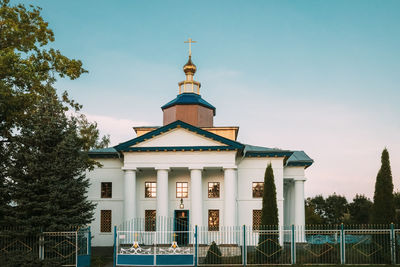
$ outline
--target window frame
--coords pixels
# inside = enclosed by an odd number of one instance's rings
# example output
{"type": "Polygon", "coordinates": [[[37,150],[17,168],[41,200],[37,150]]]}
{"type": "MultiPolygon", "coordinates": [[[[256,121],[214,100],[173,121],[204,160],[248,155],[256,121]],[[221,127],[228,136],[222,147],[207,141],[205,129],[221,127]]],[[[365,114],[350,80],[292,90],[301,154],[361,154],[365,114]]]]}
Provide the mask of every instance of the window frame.
{"type": "Polygon", "coordinates": [[[252,182],[252,198],[261,198],[263,197],[264,187],[264,182],[252,182]],[[255,196],[255,191],[253,190],[257,187],[253,185],[255,184],[262,184],[262,187],[261,196],[255,196]]]}
{"type": "Polygon", "coordinates": [[[220,182],[208,182],[208,198],[220,198],[221,194],[221,189],[220,182]],[[213,187],[214,185],[214,184],[218,184],[218,189],[217,194],[218,192],[218,196],[210,196],[210,188],[213,188],[215,187],[213,187]],[[211,187],[210,186],[210,184],[213,184],[213,186],[211,187]]]}
{"type": "Polygon", "coordinates": [[[176,198],[179,199],[188,198],[189,192],[188,182],[176,182],[176,198]],[[187,189],[186,192],[183,191],[184,187],[185,189],[185,187],[181,186],[183,187],[179,187],[183,190],[181,192],[178,192],[178,184],[186,184],[186,188],[187,189]],[[180,196],[179,198],[178,193],[182,194],[182,196],[180,196]],[[186,194],[186,196],[183,196],[183,193],[187,193],[186,194]]]}
{"type": "Polygon", "coordinates": [[[209,209],[208,212],[208,221],[207,223],[208,227],[208,231],[219,231],[220,223],[220,210],[218,209],[209,209]],[[217,221],[217,225],[210,225],[211,220],[210,220],[212,213],[215,213],[216,211],[217,217],[216,216],[217,221]]]}
{"type": "Polygon", "coordinates": [[[101,182],[101,196],[99,197],[104,198],[112,198],[112,182],[101,182]],[[109,192],[109,196],[106,196],[106,193],[109,192]],[[109,184],[110,185],[109,188],[105,185],[109,184]],[[106,190],[109,189],[109,191],[106,190]],[[104,188],[103,186],[104,184],[104,188]]]}
{"type": "MultiPolygon", "coordinates": [[[[145,187],[144,185],[145,190],[144,195],[145,198],[157,198],[157,182],[153,181],[145,181],[145,187]],[[156,195],[152,196],[147,196],[146,193],[147,193],[146,188],[147,190],[146,184],[151,184],[149,188],[151,189],[155,188],[155,192],[154,194],[156,195]],[[151,186],[154,184],[155,184],[155,187],[151,186]]],[[[151,194],[154,192],[150,191],[150,195],[151,194]]]]}

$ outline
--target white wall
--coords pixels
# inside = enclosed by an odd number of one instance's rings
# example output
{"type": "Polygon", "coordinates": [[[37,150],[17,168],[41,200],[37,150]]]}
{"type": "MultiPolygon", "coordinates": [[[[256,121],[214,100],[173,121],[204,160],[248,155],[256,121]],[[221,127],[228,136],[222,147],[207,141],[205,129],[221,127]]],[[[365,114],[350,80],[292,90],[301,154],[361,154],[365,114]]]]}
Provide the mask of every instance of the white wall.
{"type": "Polygon", "coordinates": [[[172,151],[168,152],[124,152],[124,168],[150,168],[167,167],[171,168],[182,167],[188,168],[189,167],[214,167],[235,166],[236,151],[177,151],[175,152],[172,151]]]}
{"type": "MultiPolygon", "coordinates": [[[[98,204],[95,211],[95,221],[92,222],[93,246],[113,246],[113,233],[100,233],[100,210],[112,209],[112,226],[123,223],[123,198],[124,172],[121,167],[132,166],[139,168],[136,174],[137,217],[144,218],[146,209],[156,210],[156,198],[144,198],[145,182],[156,182],[158,172],[154,169],[155,165],[172,167],[168,175],[169,209],[168,213],[169,217],[174,218],[174,211],[179,209],[180,198],[176,198],[176,182],[188,182],[189,197],[184,200],[185,210],[191,208],[190,175],[189,166],[209,166],[202,170],[203,220],[203,225],[207,227],[208,209],[218,209],[220,213],[220,226],[224,226],[224,172],[222,166],[235,166],[235,151],[222,151],[180,152],[155,152],[125,153],[125,166],[120,159],[102,159],[98,160],[104,165],[101,169],[97,168],[91,172],[87,173],[91,184],[88,193],[88,199],[98,204]],[[220,182],[220,198],[214,199],[208,199],[208,182],[220,182]],[[101,199],[100,195],[101,189],[101,182],[112,182],[112,199],[101,199]]],[[[270,162],[273,168],[277,193],[278,208],[280,225],[291,224],[294,219],[294,190],[283,185],[284,177],[288,181],[299,178],[304,178],[304,167],[283,167],[283,158],[244,158],[238,164],[238,190],[237,194],[238,218],[238,225],[252,225],[252,210],[262,208],[262,198],[252,198],[252,182],[263,182],[266,167],[270,162]],[[287,199],[284,204],[284,195],[287,199]]],[[[192,213],[198,211],[189,211],[190,219],[192,213]]]]}
{"type": "Polygon", "coordinates": [[[96,167],[93,171],[85,173],[88,179],[89,177],[90,185],[88,192],[88,200],[90,200],[97,204],[94,216],[94,221],[90,224],[92,233],[94,237],[92,241],[93,246],[111,246],[113,243],[113,226],[118,225],[122,222],[123,212],[123,178],[124,172],[120,169],[123,165],[120,159],[97,159],[104,166],[100,168],[96,167]],[[112,232],[108,233],[100,233],[100,210],[112,210],[112,232]],[[112,199],[107,199],[101,198],[101,182],[112,182],[112,199]]]}
{"type": "Polygon", "coordinates": [[[283,158],[258,158],[246,158],[242,160],[238,166],[238,224],[252,226],[252,216],[253,210],[262,209],[262,198],[252,198],[252,182],[264,182],[265,171],[268,164],[271,163],[273,168],[276,188],[278,205],[278,213],[280,225],[283,223],[283,158]]]}

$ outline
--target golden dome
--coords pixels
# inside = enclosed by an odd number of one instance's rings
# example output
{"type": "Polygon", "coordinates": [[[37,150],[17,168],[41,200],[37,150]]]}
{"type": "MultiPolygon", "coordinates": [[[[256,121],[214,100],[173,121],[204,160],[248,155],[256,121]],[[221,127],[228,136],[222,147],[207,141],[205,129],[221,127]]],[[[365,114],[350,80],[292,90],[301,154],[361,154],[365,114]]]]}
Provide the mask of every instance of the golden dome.
{"type": "Polygon", "coordinates": [[[188,62],[183,66],[183,70],[185,73],[186,74],[194,75],[196,71],[196,65],[192,63],[191,58],[191,56],[189,56],[188,62]]]}

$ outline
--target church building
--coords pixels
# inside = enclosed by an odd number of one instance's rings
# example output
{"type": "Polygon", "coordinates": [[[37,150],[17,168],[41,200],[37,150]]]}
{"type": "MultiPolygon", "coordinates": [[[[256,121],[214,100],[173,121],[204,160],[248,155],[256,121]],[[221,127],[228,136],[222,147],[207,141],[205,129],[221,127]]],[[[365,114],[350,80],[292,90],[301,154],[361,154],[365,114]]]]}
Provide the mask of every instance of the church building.
{"type": "Polygon", "coordinates": [[[304,151],[296,151],[250,145],[237,141],[239,126],[217,126],[213,124],[217,109],[200,95],[201,83],[194,80],[196,65],[192,62],[190,49],[189,58],[183,69],[186,76],[185,80],[178,83],[178,96],[161,107],[163,118],[163,125],[158,127],[134,126],[137,137],[110,148],[93,150],[89,152],[90,157],[101,163],[102,167],[86,173],[91,183],[87,198],[97,204],[93,221],[91,227],[93,235],[93,246],[113,246],[113,226],[135,221],[138,217],[143,219],[146,231],[156,231],[158,227],[156,222],[165,218],[186,220],[189,228],[195,225],[206,227],[211,231],[217,231],[224,226],[245,226],[254,227],[260,224],[261,216],[264,174],[268,164],[272,164],[276,187],[279,224],[305,226],[304,185],[306,179],[305,170],[314,162],[304,151]]]}

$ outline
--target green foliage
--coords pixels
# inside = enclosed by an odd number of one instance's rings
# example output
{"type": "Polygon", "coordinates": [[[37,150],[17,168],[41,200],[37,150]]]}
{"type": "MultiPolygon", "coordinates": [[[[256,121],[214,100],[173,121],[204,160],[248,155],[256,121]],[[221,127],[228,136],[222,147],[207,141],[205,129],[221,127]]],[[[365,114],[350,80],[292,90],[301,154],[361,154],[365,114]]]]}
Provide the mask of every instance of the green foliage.
{"type": "Polygon", "coordinates": [[[87,120],[85,116],[81,114],[79,117],[78,123],[79,129],[79,135],[83,141],[84,144],[83,149],[85,151],[89,151],[90,149],[94,149],[107,147],[110,143],[110,139],[109,135],[101,137],[101,140],[99,140],[100,136],[99,130],[98,130],[96,122],[92,123],[87,120]]]}
{"type": "Polygon", "coordinates": [[[31,6],[27,9],[23,4],[11,5],[8,0],[0,0],[0,172],[0,224],[20,223],[37,227],[41,225],[53,229],[55,225],[84,224],[90,221],[93,207],[83,198],[88,184],[84,177],[84,171],[93,167],[96,163],[88,158],[82,151],[107,145],[110,139],[106,137],[99,141],[99,133],[95,123],[88,122],[84,116],[77,114],[82,107],[65,93],[58,99],[54,85],[57,78],[66,78],[75,79],[87,71],[83,69],[81,61],[67,58],[58,50],[51,47],[55,35],[42,18],[40,8],[31,6]],[[64,116],[69,109],[72,116],[64,116]]]}
{"type": "Polygon", "coordinates": [[[261,224],[262,226],[271,225],[278,225],[279,221],[278,220],[278,212],[276,196],[276,186],[275,186],[273,170],[271,164],[269,164],[266,169],[264,180],[264,187],[262,205],[262,211],[261,224]]]}
{"type": "Polygon", "coordinates": [[[311,202],[311,198],[308,198],[305,203],[305,223],[308,225],[321,224],[325,221],[324,220],[319,214],[318,215],[314,206],[311,202]]]}
{"type": "Polygon", "coordinates": [[[354,197],[352,202],[348,205],[348,209],[350,214],[350,221],[348,221],[352,224],[368,224],[369,220],[369,216],[371,211],[372,205],[373,204],[370,200],[370,199],[363,195],[356,194],[356,196],[354,197]]]}
{"type": "Polygon", "coordinates": [[[84,142],[78,135],[78,128],[76,120],[67,118],[63,111],[63,107],[54,94],[49,93],[48,97],[43,97],[32,114],[30,122],[25,124],[12,147],[12,157],[15,162],[10,171],[13,182],[11,186],[12,190],[12,198],[15,204],[12,208],[13,213],[9,217],[13,224],[37,229],[41,227],[48,231],[64,230],[71,225],[85,225],[92,220],[94,205],[86,199],[85,195],[89,184],[85,176],[85,170],[92,168],[87,154],[81,152],[84,142]]]}
{"type": "Polygon", "coordinates": [[[371,219],[371,223],[376,224],[388,224],[394,222],[395,218],[394,196],[393,193],[393,184],[388,150],[385,148],[382,153],[381,158],[381,167],[377,175],[375,186],[374,198],[374,202],[372,208],[371,219]]]}
{"type": "MultiPolygon", "coordinates": [[[[326,202],[323,196],[322,195],[318,195],[312,198],[307,198],[306,202],[305,203],[306,207],[306,211],[310,212],[310,210],[314,212],[315,216],[314,223],[318,222],[322,224],[326,224],[326,202]]],[[[306,223],[308,223],[307,220],[307,216],[306,219],[306,223]]],[[[310,224],[312,224],[311,221],[310,224]]]]}
{"type": "MultiPolygon", "coordinates": [[[[313,198],[308,198],[306,202],[306,210],[309,209],[308,212],[313,210],[315,215],[318,215],[313,217],[314,223],[331,224],[339,224],[346,221],[345,216],[348,212],[348,202],[344,196],[337,195],[334,193],[325,199],[322,195],[318,195],[313,198]]],[[[309,220],[311,215],[309,215],[309,220]]]]}
{"type": "Polygon", "coordinates": [[[277,230],[278,224],[279,224],[278,217],[278,212],[276,196],[276,186],[275,186],[273,170],[271,164],[268,164],[265,174],[264,179],[264,188],[262,205],[262,210],[261,225],[259,231],[259,239],[258,244],[256,248],[255,259],[257,263],[278,263],[280,256],[281,248],[279,244],[279,236],[276,234],[272,234],[264,232],[263,230],[277,230]]]}
{"type": "Polygon", "coordinates": [[[395,192],[393,196],[394,196],[394,200],[395,214],[395,223],[398,225],[400,225],[400,192],[396,191],[398,192],[395,192]]]}
{"type": "Polygon", "coordinates": [[[216,241],[213,241],[210,246],[207,252],[205,259],[205,264],[220,264],[222,263],[221,256],[222,258],[222,254],[219,248],[215,242],[216,241]]]}
{"type": "Polygon", "coordinates": [[[338,195],[334,194],[327,197],[326,200],[326,211],[327,223],[332,224],[339,224],[343,222],[345,222],[345,215],[348,211],[348,203],[345,197],[343,196],[338,195]]]}

